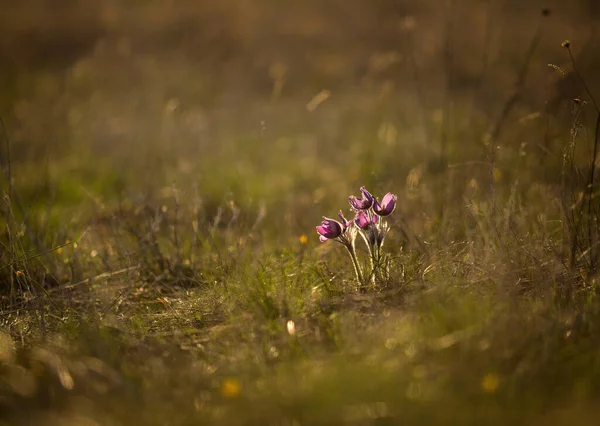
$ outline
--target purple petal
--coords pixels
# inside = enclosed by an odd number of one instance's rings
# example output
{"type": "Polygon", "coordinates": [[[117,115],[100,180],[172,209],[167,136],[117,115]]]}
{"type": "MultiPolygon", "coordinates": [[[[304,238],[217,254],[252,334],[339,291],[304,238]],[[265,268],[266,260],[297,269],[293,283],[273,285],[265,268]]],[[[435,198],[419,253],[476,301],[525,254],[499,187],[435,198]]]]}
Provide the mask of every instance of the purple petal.
{"type": "Polygon", "coordinates": [[[383,198],[381,203],[374,199],[373,210],[377,215],[382,216],[387,216],[394,211],[397,200],[397,196],[393,194],[388,192],[383,198]]]}
{"type": "Polygon", "coordinates": [[[361,210],[365,209],[365,201],[354,196],[350,196],[349,199],[349,203],[351,207],[355,210],[361,210]]]}
{"type": "Polygon", "coordinates": [[[382,208],[378,200],[376,198],[373,203],[373,211],[377,214],[379,215],[381,211],[382,208]]]}
{"type": "Polygon", "coordinates": [[[355,196],[349,196],[349,202],[352,208],[357,211],[360,210],[367,210],[372,206],[374,198],[363,186],[360,189],[362,195],[361,199],[355,196]]]}
{"type": "Polygon", "coordinates": [[[371,223],[366,213],[362,211],[359,211],[355,219],[355,222],[358,227],[364,230],[369,228],[369,227],[371,223]]]}
{"type": "Polygon", "coordinates": [[[338,213],[338,216],[341,220],[342,226],[344,231],[347,229],[349,221],[344,217],[342,210],[341,209],[338,213]]]}
{"type": "Polygon", "coordinates": [[[382,204],[384,208],[388,207],[389,205],[394,206],[396,206],[395,205],[397,198],[396,196],[389,192],[383,197],[382,202],[382,204]]]}
{"type": "Polygon", "coordinates": [[[336,238],[340,236],[344,230],[342,224],[333,219],[323,217],[323,221],[322,221],[321,225],[317,226],[316,229],[319,234],[329,239],[336,238]]]}
{"type": "MultiPolygon", "coordinates": [[[[363,199],[368,201],[372,204],[374,197],[369,193],[363,185],[360,189],[361,192],[363,196],[363,199]]],[[[369,206],[370,208],[370,205],[369,206]]]]}

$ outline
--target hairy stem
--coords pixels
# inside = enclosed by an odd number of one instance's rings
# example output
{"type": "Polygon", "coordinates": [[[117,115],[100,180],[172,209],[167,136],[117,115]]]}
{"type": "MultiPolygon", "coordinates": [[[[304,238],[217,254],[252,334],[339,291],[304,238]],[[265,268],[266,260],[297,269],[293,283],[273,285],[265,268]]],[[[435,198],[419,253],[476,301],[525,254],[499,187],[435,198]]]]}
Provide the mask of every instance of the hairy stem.
{"type": "Polygon", "coordinates": [[[345,245],[352,261],[356,276],[359,283],[359,289],[362,293],[366,291],[364,278],[363,274],[362,269],[358,260],[355,249],[353,244],[345,245]]]}

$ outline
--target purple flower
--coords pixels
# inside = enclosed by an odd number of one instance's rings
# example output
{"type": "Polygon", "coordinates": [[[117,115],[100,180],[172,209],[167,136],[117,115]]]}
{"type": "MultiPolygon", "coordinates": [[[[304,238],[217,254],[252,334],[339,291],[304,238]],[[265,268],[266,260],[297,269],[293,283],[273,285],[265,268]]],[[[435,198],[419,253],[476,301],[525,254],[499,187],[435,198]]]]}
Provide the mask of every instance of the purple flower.
{"type": "Polygon", "coordinates": [[[338,213],[339,218],[341,219],[341,223],[344,231],[350,226],[351,226],[353,222],[346,219],[343,214],[342,210],[341,209],[338,213]]]}
{"type": "Polygon", "coordinates": [[[367,215],[364,211],[359,211],[354,221],[359,228],[364,230],[368,229],[371,225],[372,224],[376,224],[377,220],[377,216],[373,216],[370,220],[368,213],[367,215]]]}
{"type": "Polygon", "coordinates": [[[388,216],[394,211],[397,200],[397,196],[388,192],[383,198],[380,204],[375,198],[373,205],[373,210],[377,215],[382,216],[388,216]]]}
{"type": "Polygon", "coordinates": [[[351,206],[354,210],[367,210],[372,206],[374,201],[374,197],[366,190],[364,186],[360,188],[362,195],[361,199],[354,196],[349,196],[349,202],[351,206]]]}
{"type": "Polygon", "coordinates": [[[341,236],[345,229],[345,225],[343,225],[337,221],[329,218],[323,217],[322,224],[315,228],[320,236],[320,241],[323,242],[328,240],[337,238],[341,236]]]}

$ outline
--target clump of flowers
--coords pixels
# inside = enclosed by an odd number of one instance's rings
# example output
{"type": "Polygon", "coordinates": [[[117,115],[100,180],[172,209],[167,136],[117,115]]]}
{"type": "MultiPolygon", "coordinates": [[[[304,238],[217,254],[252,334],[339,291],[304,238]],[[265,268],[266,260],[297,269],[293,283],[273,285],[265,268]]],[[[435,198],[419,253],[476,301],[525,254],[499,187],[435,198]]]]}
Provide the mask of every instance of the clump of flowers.
{"type": "Polygon", "coordinates": [[[380,201],[369,192],[365,187],[360,187],[361,196],[359,197],[353,195],[349,197],[349,203],[354,215],[353,220],[347,220],[341,210],[338,214],[339,220],[323,217],[322,223],[316,227],[321,243],[331,240],[341,243],[347,250],[351,258],[359,285],[359,289],[364,292],[370,283],[375,283],[377,279],[381,277],[387,257],[382,250],[383,243],[390,229],[385,219],[394,211],[398,196],[388,192],[380,201]],[[366,275],[357,257],[355,242],[358,235],[363,239],[368,251],[370,267],[366,275]]]}

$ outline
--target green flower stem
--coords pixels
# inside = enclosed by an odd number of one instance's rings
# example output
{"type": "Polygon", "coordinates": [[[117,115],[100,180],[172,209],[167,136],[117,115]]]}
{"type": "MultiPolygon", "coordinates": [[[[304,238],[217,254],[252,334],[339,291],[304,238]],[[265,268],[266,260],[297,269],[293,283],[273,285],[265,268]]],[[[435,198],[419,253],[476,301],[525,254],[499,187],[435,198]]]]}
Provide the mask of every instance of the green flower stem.
{"type": "Polygon", "coordinates": [[[364,280],[363,273],[358,260],[354,246],[350,244],[345,246],[346,247],[351,258],[354,268],[357,279],[359,282],[361,292],[365,292],[364,284],[364,280]]]}
{"type": "Polygon", "coordinates": [[[381,270],[380,272],[381,264],[381,257],[382,259],[381,252],[381,246],[375,244],[374,249],[375,254],[374,257],[374,280],[376,275],[379,278],[381,278],[381,270]]]}
{"type": "Polygon", "coordinates": [[[369,280],[374,286],[375,282],[375,273],[374,275],[376,262],[375,259],[376,254],[375,251],[376,247],[370,245],[367,238],[364,238],[368,251],[371,270],[370,269],[369,280]]]}

